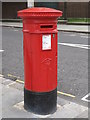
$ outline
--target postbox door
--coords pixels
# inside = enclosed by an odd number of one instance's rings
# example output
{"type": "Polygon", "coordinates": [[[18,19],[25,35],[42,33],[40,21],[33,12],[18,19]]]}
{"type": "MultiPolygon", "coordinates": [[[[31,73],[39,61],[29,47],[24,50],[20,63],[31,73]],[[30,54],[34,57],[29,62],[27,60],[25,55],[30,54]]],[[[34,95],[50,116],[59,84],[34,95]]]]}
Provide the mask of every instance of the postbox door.
{"type": "Polygon", "coordinates": [[[47,92],[52,90],[56,88],[57,86],[57,33],[51,34],[40,34],[35,36],[37,36],[35,40],[34,38],[31,43],[32,43],[32,64],[31,66],[32,75],[31,79],[32,77],[31,84],[32,84],[31,87],[32,91],[44,92],[44,91],[46,92],[47,90],[47,92]],[[45,41],[46,39],[46,43],[45,41]]]}

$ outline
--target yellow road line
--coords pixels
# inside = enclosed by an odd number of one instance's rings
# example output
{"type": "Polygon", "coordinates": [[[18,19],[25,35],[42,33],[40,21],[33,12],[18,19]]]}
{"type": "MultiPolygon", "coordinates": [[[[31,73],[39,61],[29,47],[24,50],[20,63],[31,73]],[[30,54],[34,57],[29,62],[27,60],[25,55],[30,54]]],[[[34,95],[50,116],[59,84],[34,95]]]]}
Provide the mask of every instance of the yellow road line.
{"type": "Polygon", "coordinates": [[[75,96],[67,93],[62,93],[64,92],[57,91],[58,94],[60,94],[70,97],[75,98],[75,96]]]}
{"type": "MultiPolygon", "coordinates": [[[[75,96],[70,94],[65,93],[58,91],[56,92],[59,94],[60,94],[70,97],[75,98],[75,96]]],[[[18,80],[15,81],[23,84],[24,84],[24,81],[16,79],[18,80]]]]}
{"type": "Polygon", "coordinates": [[[21,78],[10,74],[8,74],[8,77],[10,77],[21,78]]]}
{"type": "MultiPolygon", "coordinates": [[[[24,81],[17,79],[16,82],[24,84],[24,81]]],[[[10,74],[8,74],[8,77],[10,77],[21,78],[10,74]]]]}
{"type": "MultiPolygon", "coordinates": [[[[75,96],[70,94],[58,91],[56,92],[59,94],[60,94],[70,97],[75,98],[75,96]]],[[[24,84],[24,81],[22,80],[17,79],[16,82],[24,84]]],[[[12,77],[21,78],[10,74],[7,75],[10,77],[12,77]]],[[[1,75],[1,74],[0,73],[0,75],[1,75]]]]}
{"type": "Polygon", "coordinates": [[[24,81],[17,79],[16,82],[18,82],[24,84],[24,81]]]}
{"type": "Polygon", "coordinates": [[[6,86],[11,86],[11,85],[15,84],[15,81],[11,83],[6,86]]]}

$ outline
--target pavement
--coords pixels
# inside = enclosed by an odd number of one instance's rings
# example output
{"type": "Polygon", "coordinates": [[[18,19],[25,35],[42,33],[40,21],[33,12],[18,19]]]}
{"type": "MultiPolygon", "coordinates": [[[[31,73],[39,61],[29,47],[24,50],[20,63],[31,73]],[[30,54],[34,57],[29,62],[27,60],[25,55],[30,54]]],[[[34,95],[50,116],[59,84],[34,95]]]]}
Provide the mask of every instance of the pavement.
{"type": "MultiPolygon", "coordinates": [[[[90,33],[89,26],[87,25],[68,25],[58,24],[57,27],[59,31],[72,32],[85,33],[90,33]]],[[[0,22],[0,26],[9,27],[11,27],[22,28],[23,26],[21,22],[0,22]]]]}
{"type": "Polygon", "coordinates": [[[58,96],[57,99],[57,111],[55,113],[47,115],[41,115],[35,114],[31,112],[26,111],[23,106],[24,106],[23,98],[24,94],[23,92],[24,84],[19,82],[20,81],[13,81],[8,79],[2,78],[4,77],[0,75],[0,90],[2,87],[2,118],[69,118],[67,119],[73,118],[71,119],[76,118],[88,118],[88,109],[89,111],[88,107],[83,106],[73,102],[68,101],[63,99],[58,96]]]}

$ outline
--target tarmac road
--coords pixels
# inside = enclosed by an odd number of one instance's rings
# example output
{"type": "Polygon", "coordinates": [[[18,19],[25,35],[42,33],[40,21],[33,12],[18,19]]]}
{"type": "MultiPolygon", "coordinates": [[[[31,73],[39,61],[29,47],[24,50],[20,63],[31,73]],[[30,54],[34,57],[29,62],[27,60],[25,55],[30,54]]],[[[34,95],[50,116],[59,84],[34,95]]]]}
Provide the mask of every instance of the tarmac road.
{"type": "MultiPolygon", "coordinates": [[[[88,94],[88,48],[88,35],[86,34],[79,33],[59,32],[58,37],[58,91],[60,91],[60,92],[59,96],[63,97],[66,99],[74,100],[74,97],[76,102],[81,102],[79,103],[87,105],[87,101],[85,102],[84,103],[81,99],[88,94]],[[61,95],[62,94],[64,95],[61,95]]],[[[23,44],[22,42],[23,36],[22,29],[18,28],[9,28],[3,27],[2,32],[2,49],[5,51],[2,51],[2,57],[3,55],[2,62],[2,74],[6,76],[6,78],[8,74],[10,74],[18,77],[18,79],[23,80],[24,80],[24,76],[23,59],[23,47],[22,49],[23,44]]]]}

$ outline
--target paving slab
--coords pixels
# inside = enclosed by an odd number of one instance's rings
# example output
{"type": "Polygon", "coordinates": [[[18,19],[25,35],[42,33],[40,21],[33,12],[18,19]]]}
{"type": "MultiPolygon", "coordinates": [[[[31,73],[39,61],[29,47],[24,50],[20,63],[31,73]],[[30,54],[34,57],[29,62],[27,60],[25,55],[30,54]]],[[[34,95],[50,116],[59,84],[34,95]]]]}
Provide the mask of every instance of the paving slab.
{"type": "Polygon", "coordinates": [[[63,99],[58,96],[57,99],[57,111],[55,113],[47,115],[38,115],[31,112],[26,111],[24,108],[24,101],[23,103],[24,93],[22,87],[24,87],[24,85],[16,82],[14,81],[9,82],[11,83],[7,82],[8,81],[10,80],[8,80],[3,78],[0,78],[0,81],[4,81],[4,82],[0,82],[0,86],[2,86],[2,117],[5,118],[80,118],[80,116],[85,118],[88,118],[88,108],[84,106],[68,101],[63,99]],[[81,115],[84,113],[85,113],[84,116],[81,115]],[[6,80],[6,84],[5,81],[5,79],[6,80]]]}
{"type": "Polygon", "coordinates": [[[88,117],[89,118],[88,114],[90,113],[87,111],[90,111],[90,110],[85,110],[85,111],[75,118],[86,118],[87,115],[88,117]]]}

